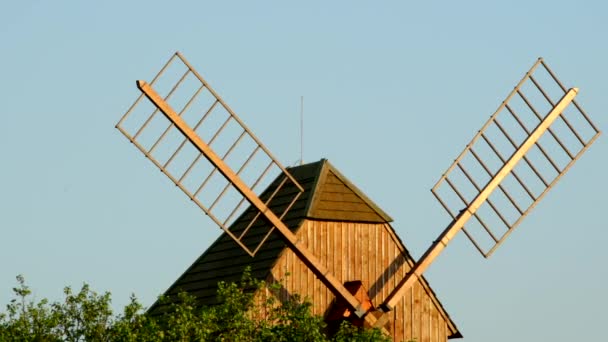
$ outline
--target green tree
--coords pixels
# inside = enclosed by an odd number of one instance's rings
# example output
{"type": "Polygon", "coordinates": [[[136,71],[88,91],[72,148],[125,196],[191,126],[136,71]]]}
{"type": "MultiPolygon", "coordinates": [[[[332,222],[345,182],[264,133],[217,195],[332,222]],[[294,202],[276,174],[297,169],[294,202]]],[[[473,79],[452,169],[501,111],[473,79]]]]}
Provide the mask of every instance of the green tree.
{"type": "Polygon", "coordinates": [[[379,330],[362,330],[344,321],[334,336],[325,336],[326,327],[322,317],[311,314],[311,303],[295,295],[285,302],[280,302],[272,295],[262,300],[255,300],[254,293],[259,289],[268,289],[270,293],[278,290],[279,284],[270,285],[254,279],[246,271],[240,283],[219,283],[218,294],[221,304],[213,306],[197,306],[195,298],[183,292],[169,306],[167,313],[156,316],[147,315],[144,308],[133,295],[120,314],[112,314],[110,293],[97,294],[86,284],[76,293],[69,287],[64,288],[64,301],[51,303],[45,299],[35,302],[31,297],[31,291],[21,275],[17,277],[18,286],[13,289],[15,298],[7,305],[6,312],[0,314],[0,341],[124,341],[128,342],[145,341],[157,342],[174,341],[321,341],[389,341],[379,330]]]}

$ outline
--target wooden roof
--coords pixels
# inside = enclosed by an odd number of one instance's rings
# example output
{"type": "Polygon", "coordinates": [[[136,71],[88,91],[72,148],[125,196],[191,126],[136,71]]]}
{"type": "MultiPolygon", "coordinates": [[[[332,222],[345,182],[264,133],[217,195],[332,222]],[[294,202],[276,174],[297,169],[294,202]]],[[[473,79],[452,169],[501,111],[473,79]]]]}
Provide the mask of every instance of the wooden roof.
{"type": "Polygon", "coordinates": [[[326,160],[323,159],[315,164],[317,169],[315,172],[317,178],[312,197],[307,206],[305,217],[309,218],[342,221],[371,222],[381,223],[384,222],[392,222],[392,218],[389,216],[376,205],[345,177],[326,160]]]}
{"type": "MultiPolygon", "coordinates": [[[[295,234],[304,219],[383,223],[388,223],[393,220],[326,160],[315,162],[287,169],[305,190],[282,220],[295,234]]],[[[169,287],[164,296],[172,300],[180,291],[185,291],[196,297],[200,305],[212,305],[217,303],[217,282],[238,282],[247,266],[251,267],[252,276],[258,279],[265,279],[286,246],[279,235],[274,231],[253,258],[224,233],[169,287]]],[[[263,220],[258,220],[250,229],[241,241],[246,245],[252,247],[258,244],[270,229],[270,225],[263,220]]],[[[290,201],[297,190],[294,185],[284,185],[275,196],[269,207],[274,213],[281,213],[286,203],[290,201]]],[[[229,229],[236,234],[243,231],[257,211],[251,206],[240,216],[229,229]]],[[[166,305],[154,303],[148,311],[152,314],[160,314],[166,310],[166,305]]],[[[279,177],[260,196],[263,200],[276,189],[279,177]]],[[[402,243],[397,237],[409,259],[412,259],[402,243]]]]}
{"type": "MultiPolygon", "coordinates": [[[[280,254],[286,246],[277,233],[273,232],[254,257],[251,257],[224,232],[169,288],[165,293],[166,297],[171,298],[181,291],[185,291],[196,297],[199,303],[206,305],[211,305],[217,303],[217,285],[219,281],[238,282],[246,266],[251,266],[252,276],[259,279],[264,279],[268,274],[280,254]]],[[[325,161],[318,162],[300,166],[289,169],[290,173],[300,184],[304,188],[304,192],[282,220],[295,233],[310,207],[309,203],[314,193],[321,167],[325,161]]],[[[244,237],[242,241],[246,246],[254,246],[265,236],[270,226],[263,220],[258,220],[244,237]]],[[[284,203],[283,198],[291,199],[296,188],[292,185],[285,185],[275,196],[268,207],[275,212],[280,212],[281,207],[284,203]]],[[[240,216],[230,228],[232,232],[237,233],[241,231],[250,223],[251,218],[258,212],[251,206],[240,216]]],[[[153,314],[164,312],[163,306],[156,303],[148,310],[153,314]]],[[[262,200],[276,188],[276,179],[262,195],[262,200]]]]}
{"type": "MultiPolygon", "coordinates": [[[[304,218],[344,221],[371,222],[391,222],[391,218],[381,210],[327,161],[323,159],[319,161],[287,169],[305,190],[283,219],[287,226],[295,232],[304,218]]],[[[254,277],[264,279],[285,246],[279,235],[274,231],[253,258],[240,248],[227,234],[223,233],[182,275],[164,294],[169,298],[181,291],[186,291],[195,296],[201,304],[213,304],[217,302],[216,291],[218,281],[239,281],[246,266],[250,266],[254,277]]],[[[269,226],[264,220],[258,220],[250,229],[241,242],[253,249],[268,232],[269,226]]],[[[276,213],[281,213],[285,203],[290,201],[297,190],[295,186],[287,184],[280,189],[268,207],[276,213]]],[[[252,206],[244,212],[229,229],[232,233],[242,232],[257,212],[252,206]]],[[[264,199],[275,190],[278,183],[278,177],[262,194],[260,198],[264,199]]],[[[155,303],[150,309],[152,313],[161,312],[163,308],[155,303]]]]}

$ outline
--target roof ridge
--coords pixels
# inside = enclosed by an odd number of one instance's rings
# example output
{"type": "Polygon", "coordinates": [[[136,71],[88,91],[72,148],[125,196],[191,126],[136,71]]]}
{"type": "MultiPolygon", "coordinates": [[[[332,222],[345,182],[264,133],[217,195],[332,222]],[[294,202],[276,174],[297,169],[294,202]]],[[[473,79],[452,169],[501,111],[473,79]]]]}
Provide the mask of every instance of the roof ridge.
{"type": "Polygon", "coordinates": [[[325,179],[327,173],[326,170],[328,163],[327,159],[323,158],[318,162],[321,165],[316,173],[314,183],[310,190],[312,196],[309,196],[306,207],[304,211],[304,217],[310,217],[315,203],[319,201],[320,194],[319,187],[320,184],[324,183],[325,179]]]}

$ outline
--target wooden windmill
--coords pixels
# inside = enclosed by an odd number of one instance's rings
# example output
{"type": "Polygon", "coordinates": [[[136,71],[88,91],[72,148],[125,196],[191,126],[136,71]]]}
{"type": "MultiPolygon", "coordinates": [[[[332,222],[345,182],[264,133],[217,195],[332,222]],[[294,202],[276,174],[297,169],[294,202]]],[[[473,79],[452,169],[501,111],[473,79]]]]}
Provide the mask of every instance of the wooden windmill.
{"type": "MultiPolygon", "coordinates": [[[[196,296],[202,304],[214,303],[216,281],[237,278],[246,265],[251,265],[254,276],[271,281],[292,273],[284,285],[285,295],[296,292],[311,299],[316,313],[323,314],[329,320],[347,318],[368,327],[378,327],[397,340],[415,338],[439,342],[461,335],[422,275],[460,229],[485,257],[489,257],[546,193],[601,134],[574,99],[578,89],[566,89],[542,60],[538,60],[431,190],[453,219],[418,262],[412,258],[390,225],[392,219],[326,160],[291,168],[284,168],[180,53],[175,53],[151,82],[136,81],[141,94],[116,126],[124,135],[223,230],[223,234],[167,291],[168,296],[184,289],[196,296]]],[[[162,312],[163,306],[153,305],[151,312],[162,312]]]]}

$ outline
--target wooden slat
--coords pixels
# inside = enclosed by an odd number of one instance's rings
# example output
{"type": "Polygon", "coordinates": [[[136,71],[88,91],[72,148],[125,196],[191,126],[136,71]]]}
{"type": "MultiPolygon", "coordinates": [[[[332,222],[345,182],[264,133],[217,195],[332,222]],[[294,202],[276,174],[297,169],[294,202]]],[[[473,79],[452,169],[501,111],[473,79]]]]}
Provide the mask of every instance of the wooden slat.
{"type": "Polygon", "coordinates": [[[361,234],[361,243],[359,244],[361,253],[360,258],[361,275],[361,279],[366,287],[369,288],[369,281],[370,277],[369,270],[370,257],[367,245],[369,241],[369,225],[357,223],[358,228],[359,227],[361,234]]]}
{"type": "MultiPolygon", "coordinates": [[[[306,222],[306,231],[298,234],[306,240],[307,245],[313,245],[313,241],[315,238],[313,228],[312,226],[314,223],[308,220],[306,222]]],[[[314,293],[314,288],[317,281],[316,278],[312,272],[308,272],[306,277],[307,281],[306,292],[312,300],[314,293]]],[[[321,307],[314,312],[319,312],[323,309],[321,307]]],[[[343,283],[343,282],[339,277],[339,281],[343,283]]]]}
{"type": "Polygon", "coordinates": [[[318,204],[316,208],[318,210],[325,210],[353,212],[358,212],[368,214],[372,214],[378,216],[369,206],[364,203],[360,202],[345,202],[330,200],[321,200],[318,204]]]}
{"type": "Polygon", "coordinates": [[[342,220],[352,222],[385,222],[384,220],[374,213],[368,213],[354,212],[334,210],[316,210],[310,213],[313,218],[333,220],[342,220]]]}
{"type": "MultiPolygon", "coordinates": [[[[389,267],[390,277],[389,282],[391,290],[395,286],[400,275],[399,272],[399,267],[394,263],[392,261],[400,257],[400,251],[394,245],[390,245],[390,258],[391,262],[389,267]]],[[[400,329],[400,322],[396,318],[395,314],[392,314],[393,322],[392,321],[393,331],[396,331],[400,329]]]]}
{"type": "MultiPolygon", "coordinates": [[[[312,236],[310,241],[309,242],[311,247],[314,252],[315,253],[319,253],[319,240],[317,237],[318,232],[317,225],[313,222],[309,222],[307,226],[307,228],[311,230],[312,232],[312,236]]],[[[316,282],[313,282],[310,286],[309,290],[312,295],[310,296],[313,300],[317,297],[316,295],[321,288],[316,282]]],[[[319,302],[319,306],[323,305],[319,302]]],[[[296,291],[296,289],[293,290],[296,291]]]]}
{"type": "Polygon", "coordinates": [[[410,289],[409,293],[405,296],[404,300],[405,320],[405,340],[410,340],[414,338],[412,330],[413,326],[412,324],[413,320],[413,289],[410,289]]]}
{"type": "Polygon", "coordinates": [[[351,265],[350,261],[349,250],[350,243],[349,236],[349,230],[345,226],[344,222],[335,223],[339,228],[341,232],[342,244],[342,274],[342,281],[345,282],[350,279],[350,269],[351,265]]]}
{"type": "Polygon", "coordinates": [[[430,336],[429,331],[430,327],[429,320],[430,320],[429,309],[428,310],[429,304],[427,298],[423,296],[421,299],[421,325],[420,342],[430,342],[430,336]]]}
{"type": "Polygon", "coordinates": [[[363,200],[351,191],[347,192],[335,192],[323,191],[320,195],[320,201],[332,201],[352,203],[361,203],[367,205],[363,200]]]}
{"type": "Polygon", "coordinates": [[[417,284],[413,286],[414,295],[413,310],[413,316],[414,318],[412,323],[413,327],[413,338],[419,341],[421,340],[422,314],[422,309],[420,301],[421,301],[421,291],[420,286],[417,284]]]}
{"type": "Polygon", "coordinates": [[[376,298],[375,304],[380,303],[384,300],[387,294],[387,285],[386,287],[387,277],[384,271],[386,267],[390,264],[388,256],[388,248],[387,244],[388,240],[386,234],[382,234],[383,229],[379,229],[380,233],[380,244],[379,248],[381,255],[381,259],[379,267],[379,273],[382,277],[381,284],[377,286],[380,288],[379,294],[376,298]]]}
{"type": "Polygon", "coordinates": [[[243,259],[243,263],[232,263],[228,264],[226,259],[222,259],[215,261],[194,264],[193,266],[184,277],[180,278],[179,282],[185,281],[189,281],[196,278],[200,274],[204,274],[208,276],[211,272],[210,279],[214,275],[218,276],[219,274],[215,271],[233,268],[239,269],[241,273],[245,265],[254,265],[253,269],[268,269],[269,266],[273,265],[276,260],[278,253],[270,254],[266,253],[264,256],[259,256],[253,264],[251,259],[243,259]],[[227,267],[226,265],[231,265],[227,267]]]}
{"type": "Polygon", "coordinates": [[[327,177],[326,183],[331,184],[335,184],[344,185],[344,182],[343,182],[334,174],[330,172],[327,177]]]}
{"type": "MultiPolygon", "coordinates": [[[[178,286],[183,286],[187,284],[196,284],[197,288],[202,285],[199,285],[208,281],[211,282],[218,277],[231,277],[233,276],[239,279],[242,275],[244,268],[248,265],[245,264],[241,265],[236,265],[231,267],[216,269],[212,272],[201,272],[189,274],[187,278],[183,278],[175,284],[178,286]]],[[[252,268],[252,272],[262,272],[267,273],[270,265],[255,264],[255,266],[260,268],[252,268]]]]}
{"type": "Polygon", "coordinates": [[[340,225],[333,225],[333,231],[335,247],[336,254],[334,260],[334,273],[344,284],[344,275],[343,271],[344,265],[343,259],[344,259],[343,243],[342,230],[340,225]]]}
{"type": "MultiPolygon", "coordinates": [[[[367,285],[368,290],[374,282],[378,279],[379,272],[377,270],[378,265],[379,265],[381,260],[381,256],[378,252],[379,244],[378,229],[378,225],[369,225],[370,233],[370,238],[368,248],[368,254],[370,257],[369,268],[369,277],[367,285]]],[[[374,306],[376,305],[376,302],[373,302],[374,306]]],[[[382,302],[378,302],[379,305],[382,302]]]]}
{"type": "MultiPolygon", "coordinates": [[[[399,341],[400,341],[404,340],[405,336],[405,325],[403,324],[404,320],[403,313],[403,309],[399,308],[395,310],[394,321],[395,319],[394,326],[394,331],[395,335],[394,340],[399,341]]],[[[398,277],[402,276],[401,275],[401,270],[399,270],[398,273],[398,277]]]]}
{"type": "MultiPolygon", "coordinates": [[[[328,254],[329,252],[327,248],[327,231],[326,226],[327,222],[320,222],[316,226],[318,230],[316,237],[321,237],[318,239],[319,251],[318,255],[320,255],[320,259],[325,266],[329,265],[328,261],[329,257],[328,254]]],[[[320,302],[324,307],[328,307],[326,291],[320,286],[319,292],[320,302]]]]}
{"type": "Polygon", "coordinates": [[[438,314],[436,310],[432,306],[430,299],[429,300],[429,305],[431,312],[431,327],[430,331],[431,337],[430,335],[430,340],[434,342],[438,341],[438,314]]]}
{"type": "Polygon", "coordinates": [[[334,193],[338,193],[349,194],[353,192],[352,190],[347,187],[343,184],[331,184],[325,183],[323,186],[322,190],[323,192],[334,193]]]}

